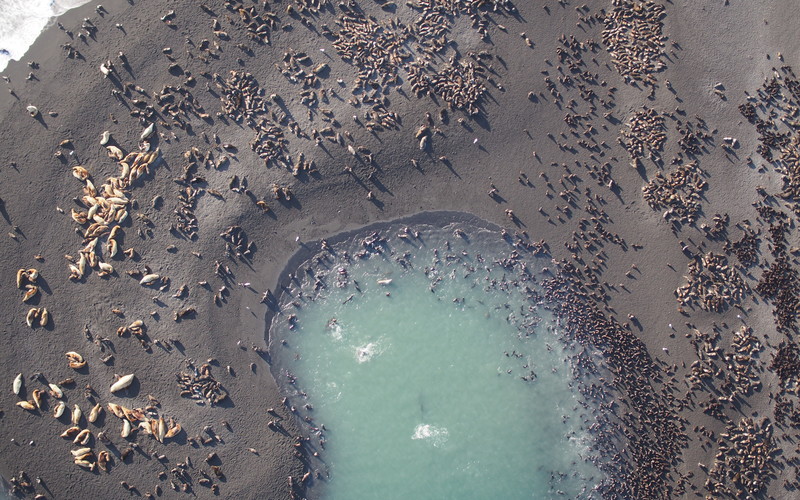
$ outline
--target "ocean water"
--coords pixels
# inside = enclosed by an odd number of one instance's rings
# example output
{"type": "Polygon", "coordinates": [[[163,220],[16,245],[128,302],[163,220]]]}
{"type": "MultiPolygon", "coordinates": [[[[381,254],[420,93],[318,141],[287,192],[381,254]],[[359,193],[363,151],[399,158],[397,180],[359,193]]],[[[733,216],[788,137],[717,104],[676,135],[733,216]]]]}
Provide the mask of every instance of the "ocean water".
{"type": "Polygon", "coordinates": [[[88,3],[89,0],[0,0],[0,71],[4,70],[11,59],[20,60],[45,28],[55,21],[56,17],[75,7],[88,3]]]}
{"type": "Polygon", "coordinates": [[[276,376],[312,437],[308,445],[321,456],[311,464],[322,478],[313,481],[312,496],[328,499],[514,499],[591,498],[602,474],[589,460],[590,450],[585,409],[575,396],[568,358],[554,322],[537,302],[535,281],[521,269],[544,265],[536,260],[503,261],[513,250],[496,231],[455,224],[443,228],[411,226],[408,237],[398,238],[399,227],[381,232],[389,241],[370,252],[358,240],[342,243],[313,263],[302,266],[269,333],[276,376]]]}

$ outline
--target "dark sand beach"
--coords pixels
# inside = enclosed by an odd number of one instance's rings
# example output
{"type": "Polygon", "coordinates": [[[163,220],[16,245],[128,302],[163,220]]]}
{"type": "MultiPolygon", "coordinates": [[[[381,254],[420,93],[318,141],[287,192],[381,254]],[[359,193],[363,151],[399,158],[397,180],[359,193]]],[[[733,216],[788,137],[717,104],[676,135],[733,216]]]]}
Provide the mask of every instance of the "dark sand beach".
{"type": "Polygon", "coordinates": [[[11,61],[0,84],[0,213],[2,217],[0,365],[0,477],[12,495],[29,498],[144,497],[303,498],[317,471],[308,469],[300,432],[272,375],[265,331],[270,293],[279,294],[279,278],[300,245],[379,222],[431,211],[463,211],[504,228],[521,253],[547,251],[553,262],[538,277],[570,340],[603,354],[606,386],[593,395],[605,411],[596,433],[610,479],[601,487],[604,498],[790,498],[797,495],[800,353],[797,343],[800,168],[800,90],[796,10],[790,2],[589,1],[417,0],[408,3],[372,0],[195,1],[114,0],[70,10],[45,32],[21,61],[11,61]],[[74,437],[84,429],[88,451],[73,461],[74,437]],[[115,375],[135,374],[131,386],[111,393],[115,375]],[[125,439],[119,434],[126,419],[135,430],[125,439]],[[15,395],[12,381],[21,372],[24,382],[15,395]],[[62,417],[52,418],[59,401],[66,403],[62,417]],[[71,432],[74,405],[83,411],[71,432]],[[96,403],[105,410],[89,422],[96,403]]]}

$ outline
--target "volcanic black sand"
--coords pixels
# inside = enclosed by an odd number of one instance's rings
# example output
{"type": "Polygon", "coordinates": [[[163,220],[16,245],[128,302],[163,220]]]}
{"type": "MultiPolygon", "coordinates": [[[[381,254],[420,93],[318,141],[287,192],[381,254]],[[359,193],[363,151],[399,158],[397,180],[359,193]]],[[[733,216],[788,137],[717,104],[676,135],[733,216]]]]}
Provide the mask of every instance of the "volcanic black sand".
{"type": "Polygon", "coordinates": [[[300,498],[315,480],[298,428],[270,372],[264,321],[287,261],[302,244],[380,221],[436,210],[467,212],[505,228],[520,252],[546,252],[553,261],[539,281],[564,325],[565,339],[603,354],[604,386],[586,387],[608,415],[595,429],[610,479],[600,487],[607,498],[790,497],[797,494],[800,352],[797,343],[800,165],[800,80],[795,76],[798,14],[792,2],[701,2],[441,0],[383,1],[282,0],[269,2],[117,0],[71,10],[42,35],[23,60],[9,64],[0,104],[0,212],[6,233],[0,257],[3,319],[0,406],[0,475],[16,496],[58,498],[196,495],[205,498],[300,498]],[[130,387],[110,393],[116,375],[135,374],[130,387]],[[73,458],[73,439],[83,428],[87,450],[73,458]],[[59,419],[52,418],[59,390],[67,408],[59,419]],[[73,431],[71,419],[76,403],[83,411],[73,431]],[[11,390],[19,372],[24,381],[18,395],[11,390]],[[122,438],[123,419],[136,430],[122,438]],[[97,403],[105,410],[89,423],[97,403]]]}

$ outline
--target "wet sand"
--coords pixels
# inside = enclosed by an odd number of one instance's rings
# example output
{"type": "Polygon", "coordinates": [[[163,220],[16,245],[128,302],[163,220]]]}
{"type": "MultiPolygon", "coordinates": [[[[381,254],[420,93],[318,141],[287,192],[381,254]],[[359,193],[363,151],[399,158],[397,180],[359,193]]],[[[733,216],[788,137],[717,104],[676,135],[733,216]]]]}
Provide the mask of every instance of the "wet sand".
{"type": "MultiPolygon", "coordinates": [[[[626,2],[588,2],[584,5],[477,2],[476,22],[445,9],[415,26],[422,10],[388,2],[359,2],[360,8],[380,22],[397,16],[410,31],[389,24],[378,29],[351,7],[308,0],[244,4],[252,12],[242,14],[219,3],[165,2],[105,2],[102,17],[91,3],[68,13],[37,42],[22,62],[10,62],[0,98],[0,209],[6,229],[0,263],[4,275],[0,415],[0,475],[22,495],[72,499],[89,493],[128,496],[121,481],[142,494],[177,496],[171,485],[200,497],[301,498],[304,461],[293,445],[296,433],[269,370],[263,292],[276,289],[280,274],[300,243],[427,210],[464,211],[501,226],[524,242],[546,241],[553,261],[549,286],[571,337],[605,354],[613,388],[606,402],[617,416],[605,426],[616,482],[605,492],[608,498],[664,498],[718,494],[785,497],[796,493],[796,333],[795,122],[796,15],[788,5],[672,2],[637,10],[626,2]],[[118,230],[120,253],[108,259],[106,232],[99,236],[98,258],[115,268],[109,277],[98,276],[100,266],[71,281],[66,253],[77,266],[88,226],[70,218],[71,209],[88,215],[83,182],[72,176],[71,166],[83,165],[97,188],[122,172],[98,142],[106,129],[125,154],[139,149],[140,134],[155,121],[149,148],[160,152],[147,171],[124,188],[128,215],[118,230]],[[93,452],[111,451],[111,472],[87,471],[72,462],[72,443],[58,436],[71,424],[50,416],[57,399],[45,396],[42,412],[16,407],[44,387],[35,372],[52,382],[75,378],[63,388],[69,411],[76,402],[88,416],[87,383],[97,403],[113,402],[178,421],[183,431],[161,444],[140,429],[128,441],[119,436],[121,420],[109,413],[83,427],[108,433],[112,447],[92,437],[93,452]],[[199,370],[205,363],[228,396],[215,407],[181,395],[175,376],[190,372],[188,360],[199,370]],[[18,269],[38,268],[38,293],[25,304],[14,279],[18,269]],[[622,32],[664,37],[663,48],[628,44],[622,32]],[[46,308],[51,316],[45,327],[29,328],[24,321],[30,308],[46,308]],[[137,375],[130,389],[110,394],[115,373],[137,375]],[[89,366],[76,371],[67,366],[65,351],[80,352],[89,366]],[[286,434],[271,430],[269,408],[285,417],[286,434]],[[115,333],[136,320],[145,322],[144,336],[115,333]],[[649,66],[625,59],[626,47],[652,58],[649,66]],[[243,73],[232,79],[230,71],[251,73],[263,93],[256,93],[243,73]],[[359,70],[374,77],[354,94],[359,70]],[[26,380],[19,396],[10,387],[20,371],[26,380]],[[139,278],[159,273],[156,285],[140,286],[139,278]],[[360,38],[377,34],[378,45],[357,45],[360,38]],[[110,59],[114,69],[105,79],[99,67],[110,59]],[[89,18],[85,44],[78,36],[84,18],[89,18]],[[319,14],[300,8],[323,3],[319,14]],[[123,462],[121,454],[137,442],[138,446],[123,462]],[[444,20],[450,31],[434,30],[444,20]]],[[[421,2],[459,9],[460,2],[421,2]]]]}

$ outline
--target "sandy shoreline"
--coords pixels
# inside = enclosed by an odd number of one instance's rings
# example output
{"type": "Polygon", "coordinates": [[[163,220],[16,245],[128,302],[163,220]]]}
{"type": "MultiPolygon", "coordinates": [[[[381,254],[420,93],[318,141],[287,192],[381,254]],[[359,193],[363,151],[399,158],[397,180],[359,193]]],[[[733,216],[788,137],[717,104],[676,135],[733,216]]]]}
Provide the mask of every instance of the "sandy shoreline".
{"type": "MultiPolygon", "coordinates": [[[[754,14],[750,5],[664,3],[662,71],[653,73],[657,88],[627,84],[614,65],[597,16],[615,10],[611,2],[587,2],[587,7],[515,5],[518,10],[479,11],[489,37],[485,43],[466,15],[441,14],[450,25],[447,47],[427,60],[433,96],[415,97],[407,67],[399,71],[402,87],[383,81],[353,94],[358,69],[342,59],[326,29],[339,33],[344,9],[331,3],[319,13],[303,13],[295,0],[251,5],[260,18],[248,21],[219,2],[207,2],[211,15],[191,1],[103,1],[107,14],[99,17],[92,2],[59,18],[74,40],[54,25],[34,44],[22,62],[10,62],[0,102],[0,196],[6,232],[1,255],[3,309],[0,413],[0,476],[9,481],[23,469],[34,482],[28,497],[76,498],[92,492],[124,497],[123,480],[139,492],[175,496],[170,481],[202,498],[213,497],[212,482],[223,497],[289,498],[288,476],[296,483],[307,470],[293,454],[293,427],[287,436],[269,430],[267,408],[281,410],[281,396],[267,364],[263,291],[275,289],[298,245],[381,221],[427,211],[462,211],[549,244],[554,266],[613,327],[613,338],[635,343],[648,367],[613,364],[629,351],[608,348],[609,363],[619,369],[619,435],[659,433],[635,398],[645,393],[679,434],[676,446],[646,455],[633,443],[619,457],[621,481],[617,497],[702,497],[715,485],[741,492],[742,483],[713,471],[716,453],[733,447],[722,435],[752,418],[758,431],[771,423],[771,453],[762,471],[774,474],[758,495],[793,495],[794,425],[793,326],[777,329],[773,308],[795,314],[791,297],[774,293],[775,280],[758,287],[770,265],[788,277],[797,266],[794,246],[799,246],[792,195],[776,196],[784,189],[779,168],[792,175],[791,138],[798,134],[788,105],[767,97],[776,88],[792,100],[789,66],[800,68],[792,26],[797,16],[787,4],[770,4],[754,14]],[[14,405],[42,385],[30,377],[38,372],[49,382],[76,379],[64,392],[69,407],[78,402],[86,416],[93,404],[82,395],[88,383],[96,391],[92,401],[145,408],[150,394],[160,402],[152,414],[176,419],[184,431],[162,444],[140,430],[132,441],[141,448],[124,462],[116,455],[109,473],[85,471],[71,461],[72,443],[57,436],[70,424],[49,415],[57,400],[45,397],[45,411],[29,412],[14,405]],[[72,282],[64,255],[79,257],[85,228],[69,218],[83,187],[69,169],[83,164],[97,188],[121,172],[98,143],[105,129],[124,153],[136,151],[142,129],[155,120],[159,156],[148,172],[127,187],[129,218],[121,225],[120,250],[134,248],[136,257],[107,258],[103,235],[101,256],[115,267],[111,276],[99,277],[97,269],[72,282]],[[703,262],[709,251],[724,257],[746,286],[741,301],[725,298],[721,312],[703,309],[702,301],[674,302],[692,262],[703,262]],[[215,408],[181,396],[175,375],[189,372],[187,358],[198,368],[212,357],[211,373],[228,394],[228,403],[215,408]],[[655,152],[646,133],[638,169],[619,140],[632,144],[630,120],[645,106],[658,112],[665,143],[655,152]],[[264,95],[250,94],[241,121],[221,111],[232,70],[252,73],[264,95]],[[442,108],[470,89],[447,86],[472,70],[486,92],[476,101],[480,115],[442,108]],[[744,366],[748,355],[761,388],[725,401],[733,386],[726,374],[744,366]],[[18,268],[38,268],[39,293],[27,304],[13,281],[18,268]],[[733,248],[750,231],[756,235],[758,264],[743,265],[733,248]],[[240,258],[219,234],[240,225],[253,251],[240,258]],[[732,344],[743,323],[763,348],[751,357],[732,344]],[[142,319],[151,353],[133,336],[116,337],[117,328],[142,319]],[[277,141],[279,154],[292,156],[288,166],[268,163],[250,148],[255,136],[264,156],[277,141]],[[27,328],[24,317],[31,307],[47,308],[52,319],[44,328],[27,328]],[[127,270],[169,277],[163,291],[139,285],[127,270]],[[116,374],[136,373],[135,389],[113,395],[108,390],[116,374]],[[65,351],[82,352],[89,368],[78,372],[66,366],[65,351]],[[76,37],[87,16],[97,31],[83,43],[76,37]],[[274,200],[273,183],[291,190],[292,200],[274,200]],[[20,397],[11,392],[11,380],[22,371],[25,381],[20,397]],[[692,370],[698,366],[711,370],[693,390],[692,370]],[[757,114],[751,124],[738,107],[749,101],[757,114]],[[115,76],[105,79],[98,68],[113,60],[115,76]],[[632,387],[639,369],[651,375],[643,386],[632,387]],[[175,322],[172,315],[189,307],[197,312],[175,322]],[[84,58],[66,58],[69,42],[84,58]],[[39,108],[38,120],[26,115],[28,104],[39,108]],[[655,195],[648,204],[641,189],[649,185],[655,195]],[[760,130],[779,135],[767,146],[760,130]],[[257,43],[253,38],[269,32],[270,44],[257,43]],[[355,108],[348,99],[373,97],[355,108]],[[450,72],[449,57],[463,64],[450,72]],[[668,197],[672,185],[684,198],[668,197]],[[669,176],[696,160],[681,176],[669,176]],[[761,88],[775,73],[777,84],[761,88]],[[694,223],[677,221],[688,212],[694,223]],[[772,164],[762,156],[772,147],[772,164]]],[[[411,27],[421,11],[364,1],[360,7],[380,21],[394,17],[411,27]]],[[[131,445],[119,435],[120,420],[106,410],[102,421],[80,424],[95,433],[105,430],[119,453],[131,445]]],[[[425,58],[418,41],[406,40],[400,61],[425,58]]],[[[704,278],[698,278],[692,293],[704,293],[704,278]]],[[[94,437],[93,449],[108,449],[94,437]]]]}

